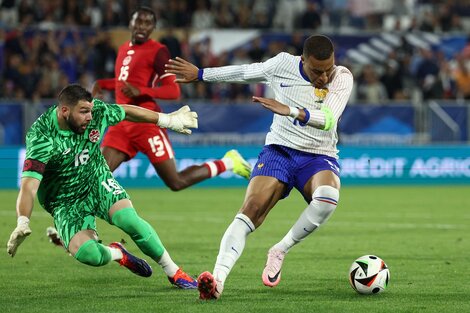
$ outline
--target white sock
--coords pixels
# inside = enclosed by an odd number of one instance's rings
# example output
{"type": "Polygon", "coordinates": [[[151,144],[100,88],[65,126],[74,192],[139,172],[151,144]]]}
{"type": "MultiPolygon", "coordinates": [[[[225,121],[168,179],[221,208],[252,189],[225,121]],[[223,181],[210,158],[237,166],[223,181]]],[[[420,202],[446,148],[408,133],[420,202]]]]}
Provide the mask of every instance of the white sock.
{"type": "Polygon", "coordinates": [[[174,276],[179,268],[173,261],[167,251],[165,250],[159,261],[158,259],[157,263],[161,266],[161,267],[167,276],[172,277],[174,276]]]}
{"type": "Polygon", "coordinates": [[[339,197],[339,192],[335,187],[325,186],[319,186],[312,195],[312,200],[310,203],[293,226],[281,241],[274,246],[274,247],[283,251],[286,253],[295,245],[304,239],[313,232],[321,225],[325,223],[335,210],[339,197]]]}
{"type": "Polygon", "coordinates": [[[111,258],[113,261],[117,260],[121,260],[123,256],[122,252],[121,250],[116,248],[104,246],[108,248],[111,254],[111,258]]]}
{"type": "Polygon", "coordinates": [[[226,168],[226,170],[230,171],[233,170],[233,160],[230,158],[222,158],[221,160],[224,164],[226,168]]]}
{"type": "Polygon", "coordinates": [[[223,160],[216,160],[212,161],[208,161],[202,165],[209,169],[209,176],[212,177],[219,175],[227,170],[226,163],[225,164],[223,160]]]}
{"type": "Polygon", "coordinates": [[[227,229],[221,241],[219,252],[213,273],[216,280],[223,284],[231,270],[242,253],[245,245],[246,237],[256,229],[252,222],[246,215],[239,213],[227,229]]]}

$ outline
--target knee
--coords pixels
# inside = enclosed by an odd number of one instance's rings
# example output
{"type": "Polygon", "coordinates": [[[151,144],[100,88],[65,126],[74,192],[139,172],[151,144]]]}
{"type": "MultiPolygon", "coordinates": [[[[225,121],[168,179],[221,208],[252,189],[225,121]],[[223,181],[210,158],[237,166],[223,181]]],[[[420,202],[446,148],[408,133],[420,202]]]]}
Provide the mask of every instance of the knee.
{"type": "Polygon", "coordinates": [[[318,187],[317,187],[314,192],[311,199],[315,200],[315,198],[318,200],[325,200],[325,203],[328,203],[336,206],[339,200],[339,191],[337,188],[327,185],[322,185],[318,187]]]}
{"type": "Polygon", "coordinates": [[[165,182],[166,185],[169,189],[170,187],[170,190],[175,192],[180,191],[186,188],[187,186],[187,184],[183,181],[180,179],[172,179],[174,180],[166,181],[165,182]]]}
{"type": "Polygon", "coordinates": [[[112,223],[126,233],[135,241],[143,240],[147,240],[152,234],[152,227],[144,220],[138,215],[134,208],[125,208],[118,211],[116,211],[112,217],[112,223]]]}
{"type": "Polygon", "coordinates": [[[310,213],[311,217],[315,224],[319,225],[326,221],[333,213],[336,209],[339,198],[339,190],[331,186],[325,185],[317,187],[312,196],[312,200],[309,207],[311,208],[310,213]]]}
{"type": "Polygon", "coordinates": [[[267,215],[263,214],[262,206],[258,203],[257,202],[248,200],[244,204],[240,212],[241,213],[248,217],[252,222],[257,229],[263,222],[266,216],[267,215]]]}
{"type": "Polygon", "coordinates": [[[115,212],[113,216],[112,217],[112,223],[119,228],[128,234],[132,235],[133,234],[137,232],[137,227],[139,220],[140,222],[140,217],[138,216],[136,211],[132,208],[126,208],[115,212]]]}
{"type": "Polygon", "coordinates": [[[75,252],[74,258],[80,262],[88,265],[98,267],[106,264],[108,262],[104,262],[107,258],[103,255],[103,251],[98,247],[99,243],[93,240],[85,242],[78,250],[76,254],[75,252]]]}

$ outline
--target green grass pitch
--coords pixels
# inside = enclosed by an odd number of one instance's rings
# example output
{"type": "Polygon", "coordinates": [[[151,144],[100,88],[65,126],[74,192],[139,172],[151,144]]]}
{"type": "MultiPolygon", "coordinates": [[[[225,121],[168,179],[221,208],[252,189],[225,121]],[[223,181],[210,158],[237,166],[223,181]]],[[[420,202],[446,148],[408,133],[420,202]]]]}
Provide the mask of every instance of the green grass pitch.
{"type": "MultiPolygon", "coordinates": [[[[343,186],[339,207],[327,224],[292,250],[286,257],[281,283],[273,289],[263,286],[261,276],[268,249],[286,233],[306,205],[297,192],[277,205],[260,228],[248,237],[244,252],[227,280],[224,293],[219,301],[204,302],[199,300],[196,291],[177,290],[171,287],[162,271],[153,263],[154,275],[148,279],[139,277],[113,263],[98,269],[80,264],[61,249],[51,245],[45,236],[45,228],[51,225],[51,218],[36,204],[31,223],[33,233],[23,244],[13,260],[6,253],[5,244],[16,223],[15,214],[16,191],[0,191],[2,202],[0,209],[0,236],[3,246],[0,255],[0,306],[1,312],[272,312],[470,312],[469,266],[470,262],[470,199],[468,186],[390,187],[359,187],[343,186]],[[375,254],[383,258],[390,268],[391,281],[385,293],[373,296],[362,296],[355,293],[348,283],[348,269],[354,259],[365,254],[375,254]]],[[[194,188],[176,194],[166,189],[128,189],[137,209],[156,229],[174,260],[189,273],[196,276],[204,270],[212,271],[221,237],[243,201],[244,189],[222,189],[194,188]]],[[[125,239],[129,250],[142,256],[134,244],[121,231],[100,221],[97,226],[103,243],[125,239]]]]}

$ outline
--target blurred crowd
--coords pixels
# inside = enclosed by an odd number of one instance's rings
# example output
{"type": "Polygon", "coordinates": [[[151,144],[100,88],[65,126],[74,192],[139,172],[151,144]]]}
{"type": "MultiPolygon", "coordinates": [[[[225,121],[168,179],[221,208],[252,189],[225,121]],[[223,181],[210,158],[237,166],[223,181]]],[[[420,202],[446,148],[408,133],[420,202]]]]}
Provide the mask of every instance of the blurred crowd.
{"type": "Polygon", "coordinates": [[[468,38],[467,45],[452,58],[446,58],[443,51],[426,48],[417,48],[405,43],[395,49],[388,54],[386,59],[382,64],[350,65],[355,74],[356,84],[352,100],[368,103],[381,103],[391,100],[412,100],[419,101],[433,99],[449,99],[470,100],[470,37],[468,38]]]}
{"type": "Polygon", "coordinates": [[[130,12],[139,5],[149,6],[156,12],[158,19],[157,28],[173,27],[198,29],[213,28],[245,28],[268,29],[274,28],[289,31],[296,29],[314,29],[322,26],[338,28],[351,26],[356,29],[379,30],[383,28],[385,19],[395,22],[393,27],[417,29],[428,31],[459,31],[462,27],[462,17],[470,17],[470,0],[397,0],[393,1],[385,0],[175,0],[171,1],[161,0],[0,0],[0,26],[11,28],[33,26],[37,26],[42,29],[52,29],[64,26],[86,26],[100,29],[128,25],[130,12]]]}
{"type": "MultiPolygon", "coordinates": [[[[130,13],[138,4],[152,7],[157,15],[157,27],[164,35],[159,39],[169,47],[173,57],[180,56],[189,60],[202,67],[259,62],[284,51],[299,55],[302,51],[302,43],[306,36],[315,32],[329,34],[366,32],[372,34],[387,31],[403,34],[408,32],[421,31],[443,34],[454,33],[469,34],[470,0],[449,1],[425,0],[245,0],[181,0],[175,1],[95,0],[0,0],[0,98],[39,100],[45,98],[54,98],[59,90],[69,82],[78,82],[89,88],[95,79],[114,76],[114,63],[116,51],[112,44],[110,32],[117,28],[128,26],[130,13]],[[264,31],[278,31],[291,34],[287,40],[266,41],[259,37],[235,50],[214,54],[210,39],[190,42],[190,32],[211,28],[224,29],[258,29],[264,31]]],[[[409,100],[417,94],[420,98],[470,99],[470,44],[450,58],[444,56],[443,51],[416,47],[403,40],[401,45],[389,53],[385,61],[380,64],[357,64],[346,57],[338,61],[352,69],[356,79],[353,99],[362,102],[378,103],[389,100],[409,100]]],[[[211,99],[219,102],[228,101],[247,101],[253,95],[270,95],[263,85],[203,84],[183,87],[184,96],[195,99],[211,99]]]]}

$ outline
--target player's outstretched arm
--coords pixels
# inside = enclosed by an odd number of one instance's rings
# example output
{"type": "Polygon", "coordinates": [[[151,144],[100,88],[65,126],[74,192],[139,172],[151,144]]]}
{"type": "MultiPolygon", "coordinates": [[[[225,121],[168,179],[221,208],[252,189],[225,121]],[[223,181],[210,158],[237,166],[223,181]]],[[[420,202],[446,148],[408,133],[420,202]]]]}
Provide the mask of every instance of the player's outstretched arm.
{"type": "Polygon", "coordinates": [[[189,135],[192,133],[191,128],[198,128],[198,118],[197,113],[190,110],[189,106],[184,106],[178,110],[169,114],[159,113],[132,105],[122,105],[126,114],[125,120],[136,122],[154,123],[163,128],[167,128],[177,132],[189,135]]]}
{"type": "Polygon", "coordinates": [[[40,182],[37,178],[25,177],[21,181],[21,185],[17,200],[17,226],[11,234],[7,244],[7,253],[12,257],[14,257],[19,246],[31,233],[31,230],[29,226],[29,219],[31,215],[34,203],[34,199],[40,184],[40,182]]]}
{"type": "Polygon", "coordinates": [[[266,98],[260,97],[252,97],[253,101],[261,103],[264,107],[277,114],[284,116],[289,116],[299,121],[302,126],[307,125],[319,129],[327,131],[331,130],[334,126],[336,122],[335,117],[331,110],[328,106],[324,105],[319,110],[315,110],[311,113],[306,109],[301,109],[285,105],[273,99],[266,98]]]}
{"type": "Polygon", "coordinates": [[[261,103],[262,106],[268,109],[274,113],[284,116],[288,116],[290,111],[289,107],[288,106],[281,103],[274,99],[253,96],[252,98],[253,102],[256,102],[261,103]]]}
{"type": "Polygon", "coordinates": [[[166,65],[165,63],[165,72],[168,73],[175,74],[179,76],[175,81],[179,83],[189,83],[198,80],[198,76],[199,68],[193,64],[179,57],[174,58],[176,59],[170,59],[166,65]]]}
{"type": "Polygon", "coordinates": [[[279,115],[286,116],[290,116],[304,122],[306,115],[304,110],[300,110],[296,108],[293,108],[281,103],[274,99],[252,96],[253,102],[257,102],[262,104],[262,106],[268,109],[274,113],[279,115]]]}

